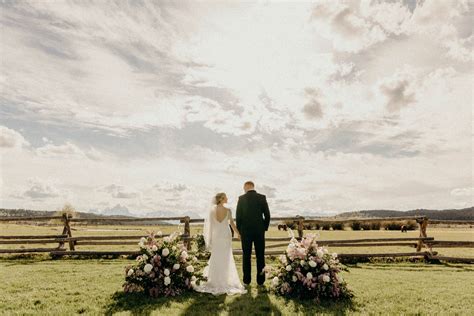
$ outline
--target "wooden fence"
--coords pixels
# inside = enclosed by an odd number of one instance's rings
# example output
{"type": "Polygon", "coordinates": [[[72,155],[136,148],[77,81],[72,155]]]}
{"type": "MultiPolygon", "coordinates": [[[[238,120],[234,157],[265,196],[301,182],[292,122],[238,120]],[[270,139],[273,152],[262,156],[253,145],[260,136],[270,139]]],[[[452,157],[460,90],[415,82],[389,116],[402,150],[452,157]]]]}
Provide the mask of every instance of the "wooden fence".
{"type": "MultiPolygon", "coordinates": [[[[56,235],[0,235],[0,245],[39,245],[58,244],[54,247],[42,248],[26,248],[0,249],[0,254],[17,253],[49,253],[53,256],[58,257],[68,255],[77,256],[138,255],[139,251],[112,250],[108,251],[84,250],[76,250],[76,247],[94,245],[137,245],[138,240],[144,235],[77,236],[72,236],[71,224],[76,223],[106,224],[152,221],[178,221],[184,225],[184,233],[180,235],[180,239],[189,250],[194,239],[191,235],[191,223],[202,223],[204,219],[192,219],[188,217],[126,218],[75,218],[65,215],[62,216],[34,217],[0,217],[0,222],[24,222],[59,221],[63,226],[62,234],[56,235]]],[[[298,239],[304,238],[304,230],[305,224],[317,223],[322,224],[332,223],[350,224],[354,222],[407,221],[417,221],[419,228],[419,237],[395,238],[373,238],[338,240],[317,240],[319,245],[334,247],[369,247],[403,246],[415,248],[412,252],[373,253],[349,253],[339,254],[339,258],[401,257],[423,257],[429,259],[436,259],[457,262],[474,262],[474,258],[464,258],[437,256],[437,252],[431,249],[435,247],[444,248],[453,247],[470,248],[474,247],[474,241],[441,241],[427,236],[427,228],[429,221],[427,217],[360,218],[356,219],[306,219],[298,215],[297,217],[280,217],[272,218],[272,222],[291,222],[297,227],[298,239]],[[421,251],[423,247],[426,251],[421,251]]],[[[275,255],[282,254],[283,250],[274,248],[287,247],[290,237],[266,237],[266,255],[275,255]]],[[[458,224],[473,224],[474,221],[454,221],[458,224]]],[[[239,249],[235,249],[234,254],[239,255],[243,252],[239,249]]],[[[441,221],[437,220],[436,223],[452,223],[453,221],[441,221]]],[[[161,238],[169,235],[164,234],[156,237],[161,238]]]]}

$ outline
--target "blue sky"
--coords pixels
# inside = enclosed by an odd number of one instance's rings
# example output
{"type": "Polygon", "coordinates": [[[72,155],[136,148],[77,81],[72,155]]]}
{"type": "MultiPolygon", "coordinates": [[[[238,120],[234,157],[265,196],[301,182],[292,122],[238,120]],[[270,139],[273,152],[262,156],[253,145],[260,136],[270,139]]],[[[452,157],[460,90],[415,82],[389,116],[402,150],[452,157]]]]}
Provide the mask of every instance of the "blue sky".
{"type": "Polygon", "coordinates": [[[249,2],[123,1],[98,2],[32,1],[4,1],[1,5],[0,139],[1,159],[1,207],[14,208],[55,209],[68,201],[80,210],[105,209],[121,203],[137,214],[157,210],[204,212],[214,192],[226,191],[232,208],[247,179],[254,180],[276,214],[335,212],[363,209],[395,209],[464,207],[473,205],[472,28],[473,6],[466,1],[381,1],[249,2]]]}

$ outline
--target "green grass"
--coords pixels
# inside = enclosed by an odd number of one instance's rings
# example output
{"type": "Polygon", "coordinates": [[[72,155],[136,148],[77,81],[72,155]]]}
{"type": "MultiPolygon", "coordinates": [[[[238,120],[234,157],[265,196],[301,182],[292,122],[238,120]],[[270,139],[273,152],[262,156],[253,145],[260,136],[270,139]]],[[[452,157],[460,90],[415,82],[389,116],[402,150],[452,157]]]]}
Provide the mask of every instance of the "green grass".
{"type": "MultiPolygon", "coordinates": [[[[193,293],[177,298],[152,299],[141,295],[126,295],[120,290],[124,279],[123,268],[133,262],[125,259],[103,260],[75,260],[71,259],[51,260],[46,254],[22,259],[13,259],[8,256],[0,256],[0,314],[13,315],[35,315],[39,314],[62,315],[81,314],[168,315],[270,315],[359,314],[451,314],[474,315],[474,265],[427,264],[422,262],[378,263],[351,265],[344,275],[355,295],[353,302],[324,302],[320,305],[296,300],[289,301],[253,286],[247,295],[237,296],[215,296],[193,293]]],[[[168,233],[178,228],[172,226],[156,227],[122,226],[74,226],[73,236],[130,234],[139,235],[151,230],[168,233]]],[[[339,239],[401,237],[417,237],[419,232],[413,231],[403,234],[397,231],[346,231],[319,231],[319,239],[339,239]]],[[[50,234],[60,234],[63,227],[7,224],[0,224],[1,235],[50,234]]],[[[434,228],[428,228],[428,235],[440,240],[473,240],[474,236],[470,228],[434,228]]],[[[343,253],[370,252],[404,252],[414,250],[407,247],[375,247],[371,248],[329,248],[333,252],[343,253]]],[[[474,257],[474,248],[437,248],[441,255],[474,257]]],[[[120,249],[135,250],[136,246],[79,246],[77,250],[100,249],[120,249]]],[[[273,226],[266,236],[287,236],[287,232],[277,231],[273,226]]],[[[192,226],[192,234],[199,232],[200,226],[192,226]]],[[[237,265],[240,270],[240,257],[236,256],[237,265]]],[[[2,245],[1,248],[14,247],[19,245],[2,245]]],[[[237,241],[233,248],[240,248],[237,241]]]]}
{"type": "MultiPolygon", "coordinates": [[[[2,259],[0,263],[0,313],[8,315],[35,315],[39,314],[62,315],[80,314],[159,315],[310,315],[319,314],[447,314],[474,315],[474,267],[467,265],[431,265],[422,263],[372,264],[362,264],[349,266],[349,272],[343,273],[355,295],[353,302],[326,302],[319,305],[309,302],[295,300],[289,301],[271,294],[268,289],[258,290],[254,283],[248,294],[240,296],[215,296],[205,294],[191,293],[181,297],[152,299],[142,295],[127,295],[120,290],[124,280],[123,267],[131,262],[123,259],[111,260],[74,260],[2,259]]],[[[240,261],[236,262],[240,270],[240,261]]]]}

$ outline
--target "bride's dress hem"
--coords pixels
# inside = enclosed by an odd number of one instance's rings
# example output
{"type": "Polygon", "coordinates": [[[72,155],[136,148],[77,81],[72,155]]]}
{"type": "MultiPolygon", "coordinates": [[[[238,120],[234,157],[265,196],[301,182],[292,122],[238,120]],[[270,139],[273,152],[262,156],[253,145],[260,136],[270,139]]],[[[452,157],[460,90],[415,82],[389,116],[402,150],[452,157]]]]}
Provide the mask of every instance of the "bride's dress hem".
{"type": "Polygon", "coordinates": [[[203,286],[197,286],[194,290],[201,293],[204,293],[216,295],[231,295],[246,294],[247,290],[242,286],[242,288],[234,288],[230,289],[228,288],[224,289],[220,289],[215,287],[206,287],[206,285],[201,285],[203,286]]]}

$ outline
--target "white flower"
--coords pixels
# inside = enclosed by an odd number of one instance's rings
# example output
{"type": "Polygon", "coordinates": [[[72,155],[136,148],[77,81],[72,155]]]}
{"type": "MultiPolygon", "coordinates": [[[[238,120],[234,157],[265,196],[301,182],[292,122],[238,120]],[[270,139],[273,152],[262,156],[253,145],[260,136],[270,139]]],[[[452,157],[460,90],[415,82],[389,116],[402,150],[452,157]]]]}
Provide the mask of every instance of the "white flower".
{"type": "Polygon", "coordinates": [[[315,265],[317,265],[315,261],[311,260],[309,261],[308,262],[309,266],[313,268],[317,266],[315,265]]]}
{"type": "Polygon", "coordinates": [[[190,283],[193,288],[197,287],[196,286],[196,281],[191,281],[190,283]]]}
{"type": "Polygon", "coordinates": [[[164,243],[165,242],[169,242],[171,240],[169,236],[167,236],[163,238],[164,243]]]}
{"type": "Polygon", "coordinates": [[[308,279],[312,279],[313,277],[312,273],[310,272],[309,271],[306,275],[307,280],[308,279]]]}
{"type": "Polygon", "coordinates": [[[317,252],[317,256],[321,258],[323,257],[324,253],[321,249],[318,249],[317,252]]]}
{"type": "Polygon", "coordinates": [[[198,261],[198,258],[197,257],[193,257],[193,261],[196,262],[198,261]]]}
{"type": "Polygon", "coordinates": [[[339,283],[342,283],[344,280],[342,276],[341,275],[337,275],[337,279],[339,283]]]}
{"type": "Polygon", "coordinates": [[[165,286],[169,285],[171,282],[171,278],[167,276],[164,278],[164,282],[165,286]]]}
{"type": "Polygon", "coordinates": [[[323,266],[324,271],[325,270],[328,270],[329,268],[329,266],[325,263],[323,266]]]}
{"type": "Polygon", "coordinates": [[[287,263],[287,260],[285,255],[281,255],[279,258],[282,263],[285,264],[287,263]]]}
{"type": "Polygon", "coordinates": [[[292,270],[292,266],[291,265],[287,265],[286,267],[286,271],[288,271],[288,272],[292,270]]]}
{"type": "Polygon", "coordinates": [[[324,255],[325,254],[329,253],[328,252],[328,249],[327,248],[323,248],[324,255]]]}
{"type": "Polygon", "coordinates": [[[302,265],[303,267],[306,262],[303,260],[301,260],[300,263],[301,267],[302,265]]]}
{"type": "Polygon", "coordinates": [[[144,244],[147,240],[145,237],[141,237],[140,242],[140,243],[144,244]]]}
{"type": "Polygon", "coordinates": [[[330,277],[329,276],[325,274],[324,276],[323,274],[322,280],[325,282],[329,282],[330,281],[330,277]]]}
{"type": "Polygon", "coordinates": [[[273,285],[276,286],[277,286],[279,282],[279,278],[278,277],[274,277],[272,281],[273,285]]]}
{"type": "Polygon", "coordinates": [[[156,252],[158,249],[159,248],[155,245],[153,245],[151,249],[152,249],[152,251],[156,252]]]}
{"type": "Polygon", "coordinates": [[[175,270],[178,270],[180,267],[181,266],[177,263],[176,262],[173,266],[174,271],[175,270]]]}
{"type": "Polygon", "coordinates": [[[156,236],[161,237],[162,236],[162,232],[160,231],[159,230],[156,234],[156,236]]]}
{"type": "Polygon", "coordinates": [[[191,278],[191,281],[196,281],[197,278],[195,278],[197,277],[193,275],[191,278]]]}
{"type": "Polygon", "coordinates": [[[338,253],[332,253],[332,258],[335,259],[336,259],[338,255],[336,254],[338,253]]]}
{"type": "Polygon", "coordinates": [[[173,246],[172,249],[174,251],[177,249],[176,246],[173,246]]]}
{"type": "Polygon", "coordinates": [[[170,274],[170,273],[169,269],[164,269],[164,274],[165,276],[169,276],[170,274]]]}
{"type": "Polygon", "coordinates": [[[145,254],[142,255],[142,260],[144,261],[148,260],[148,256],[145,254]]]}
{"type": "Polygon", "coordinates": [[[297,281],[297,277],[295,275],[292,277],[292,281],[295,282],[297,281]]]}
{"type": "Polygon", "coordinates": [[[169,249],[168,248],[164,248],[162,251],[162,255],[165,257],[168,256],[169,252],[169,249]]]}
{"type": "Polygon", "coordinates": [[[129,269],[127,274],[129,277],[133,275],[134,271],[133,269],[129,269]]]}
{"type": "Polygon", "coordinates": [[[151,264],[146,264],[144,267],[144,272],[146,273],[150,273],[152,271],[153,267],[151,264]]]}
{"type": "Polygon", "coordinates": [[[186,271],[192,273],[194,272],[194,267],[191,265],[190,265],[186,267],[186,271]]]}
{"type": "Polygon", "coordinates": [[[182,251],[181,256],[182,258],[187,259],[188,257],[188,253],[186,251],[182,251]]]}

